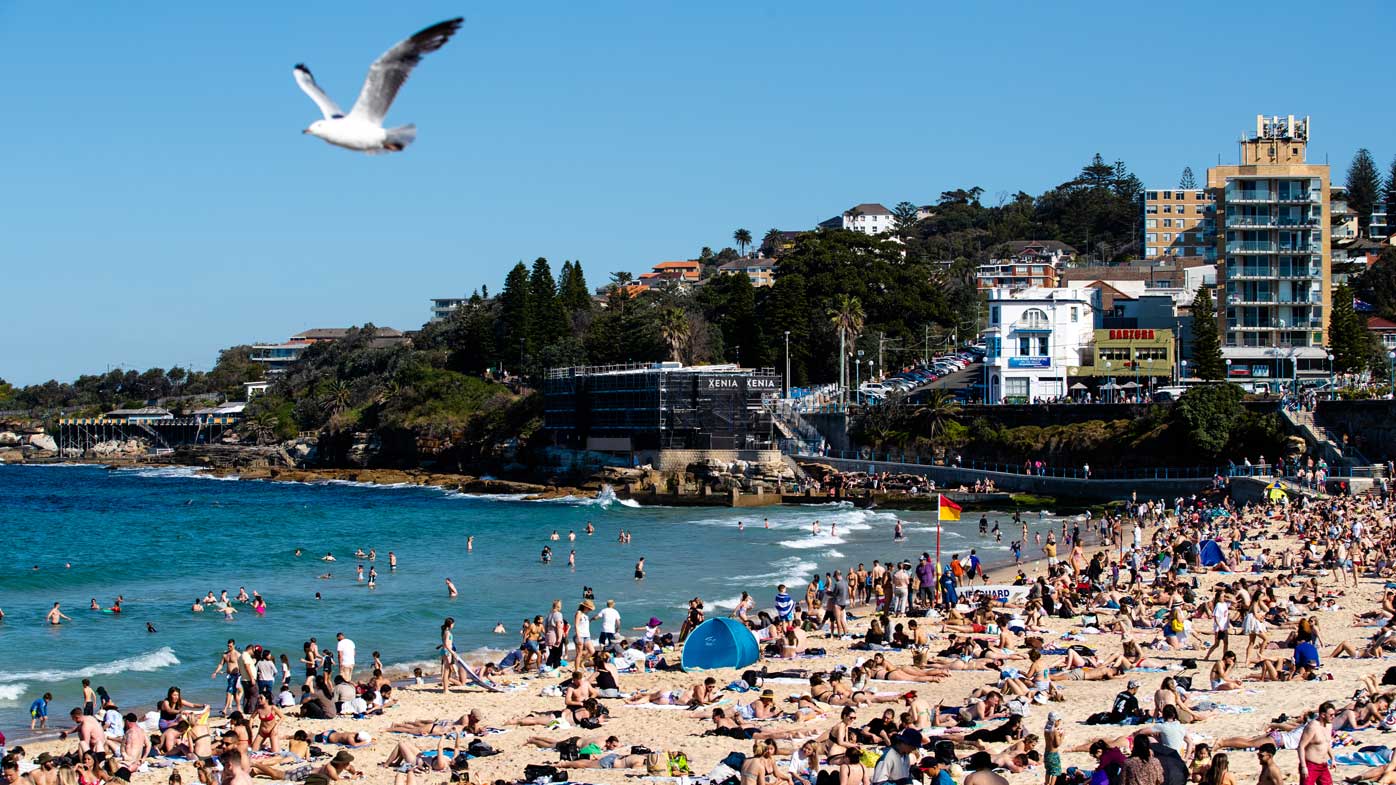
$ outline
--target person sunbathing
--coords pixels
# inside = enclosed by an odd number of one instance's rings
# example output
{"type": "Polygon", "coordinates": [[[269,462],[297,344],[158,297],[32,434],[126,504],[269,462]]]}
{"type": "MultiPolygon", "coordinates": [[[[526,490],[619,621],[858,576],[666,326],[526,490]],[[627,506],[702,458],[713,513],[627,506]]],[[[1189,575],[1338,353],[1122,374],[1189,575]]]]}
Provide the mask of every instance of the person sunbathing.
{"type": "Polygon", "coordinates": [[[625,700],[627,704],[643,704],[687,706],[691,708],[709,705],[716,702],[718,692],[715,679],[709,677],[704,682],[682,690],[660,688],[655,690],[638,692],[625,700]]]}
{"type": "Polygon", "coordinates": [[[763,729],[747,725],[738,718],[727,716],[722,708],[714,708],[711,717],[714,726],[702,735],[721,736],[741,740],[767,740],[796,739],[808,732],[803,729],[791,729],[787,730],[763,729]]]}
{"type": "Polygon", "coordinates": [[[472,735],[483,735],[488,729],[484,726],[482,714],[479,709],[471,709],[468,713],[455,720],[419,720],[394,723],[386,728],[387,732],[407,733],[420,736],[448,734],[457,731],[472,735]]]}
{"type": "Polygon", "coordinates": [[[454,758],[464,754],[460,749],[460,736],[456,735],[450,755],[444,747],[445,737],[438,737],[434,755],[429,755],[408,740],[400,740],[395,748],[381,765],[388,768],[394,768],[402,766],[440,772],[448,771],[454,758]]]}

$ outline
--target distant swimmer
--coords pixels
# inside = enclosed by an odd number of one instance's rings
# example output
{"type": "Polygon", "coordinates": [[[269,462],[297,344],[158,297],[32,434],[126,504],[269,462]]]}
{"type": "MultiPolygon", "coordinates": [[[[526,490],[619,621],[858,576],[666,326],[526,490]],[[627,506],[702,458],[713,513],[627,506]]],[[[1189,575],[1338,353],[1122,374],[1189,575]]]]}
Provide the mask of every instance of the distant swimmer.
{"type": "Polygon", "coordinates": [[[150,621],[146,623],[147,632],[153,634],[157,632],[156,627],[155,629],[150,621]]]}
{"type": "Polygon", "coordinates": [[[737,521],[737,527],[739,532],[744,531],[744,524],[742,520],[737,521]]]}
{"type": "Polygon", "coordinates": [[[364,579],[364,569],[362,564],[356,565],[356,580],[362,582],[364,579]]]}
{"type": "Polygon", "coordinates": [[[233,617],[237,612],[237,609],[232,605],[224,605],[218,610],[223,614],[225,619],[231,621],[233,617]]]}
{"type": "Polygon", "coordinates": [[[354,556],[357,558],[365,558],[367,555],[361,547],[356,550],[354,556]]]}
{"type": "Polygon", "coordinates": [[[641,557],[636,563],[634,571],[634,580],[639,581],[643,580],[645,577],[645,558],[641,557]]]}
{"type": "Polygon", "coordinates": [[[71,563],[66,561],[64,565],[65,569],[71,569],[71,563]]]}
{"type": "Polygon", "coordinates": [[[585,528],[585,532],[587,535],[591,535],[595,532],[595,528],[591,521],[588,521],[585,528]]]}
{"type": "Polygon", "coordinates": [[[763,525],[765,529],[770,529],[769,518],[764,518],[763,521],[763,525]]]}
{"type": "Polygon", "coordinates": [[[389,560],[390,570],[395,570],[397,567],[397,557],[393,551],[389,551],[389,560]]]}
{"type": "Polygon", "coordinates": [[[317,577],[323,580],[328,580],[332,578],[332,573],[328,572],[317,577]]]}
{"type": "Polygon", "coordinates": [[[820,534],[821,530],[820,524],[818,518],[812,522],[812,535],[816,536],[820,534]]]}
{"type": "Polygon", "coordinates": [[[456,587],[450,578],[446,578],[445,581],[448,591],[448,597],[454,598],[458,596],[458,592],[456,587]]]}
{"type": "Polygon", "coordinates": [[[327,552],[325,556],[321,557],[321,561],[331,562],[336,561],[335,557],[333,556],[331,552],[327,552]]]}
{"type": "Polygon", "coordinates": [[[467,537],[467,552],[473,552],[473,545],[474,537],[475,536],[471,535],[467,537]]]}
{"type": "Polygon", "coordinates": [[[301,548],[296,548],[294,552],[294,557],[298,557],[302,556],[303,552],[301,548]]]}
{"type": "Polygon", "coordinates": [[[575,542],[576,538],[575,530],[569,530],[568,539],[569,542],[575,542]]]}
{"type": "Polygon", "coordinates": [[[505,626],[502,621],[497,623],[493,629],[493,634],[506,634],[507,632],[505,626]]]}
{"type": "Polygon", "coordinates": [[[376,561],[376,549],[371,547],[368,554],[368,560],[371,562],[376,561]]]}
{"type": "Polygon", "coordinates": [[[321,601],[322,597],[320,592],[316,592],[315,595],[315,600],[317,601],[321,601]]]}
{"type": "Polygon", "coordinates": [[[575,549],[571,549],[569,555],[568,560],[568,564],[569,568],[575,570],[576,562],[576,553],[575,549]]]}
{"type": "Polygon", "coordinates": [[[901,542],[905,540],[903,525],[902,520],[898,519],[895,521],[894,534],[894,542],[901,542]]]}
{"type": "Polygon", "coordinates": [[[204,606],[200,599],[196,598],[191,607],[191,611],[198,613],[204,611],[204,606]]]}
{"type": "Polygon", "coordinates": [[[89,608],[91,610],[101,610],[100,606],[95,598],[91,598],[89,608]]]}
{"type": "Polygon", "coordinates": [[[549,539],[552,541],[560,541],[560,536],[557,530],[554,530],[551,534],[549,539]]]}
{"type": "Polygon", "coordinates": [[[55,602],[46,616],[47,622],[52,625],[58,625],[64,620],[71,620],[71,618],[62,613],[60,609],[60,602],[55,602]]]}

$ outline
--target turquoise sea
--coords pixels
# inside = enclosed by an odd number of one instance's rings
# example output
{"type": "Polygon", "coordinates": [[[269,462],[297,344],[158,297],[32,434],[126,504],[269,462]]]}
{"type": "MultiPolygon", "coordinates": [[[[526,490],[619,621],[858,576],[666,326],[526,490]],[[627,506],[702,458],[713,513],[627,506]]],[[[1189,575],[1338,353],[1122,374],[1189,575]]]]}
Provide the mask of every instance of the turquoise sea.
{"type": "MultiPolygon", "coordinates": [[[[740,510],[721,508],[641,508],[617,501],[573,500],[530,502],[516,498],[471,496],[429,488],[220,480],[179,468],[111,470],[95,466],[0,466],[0,514],[5,534],[0,560],[0,730],[27,728],[29,702],[46,691],[54,693],[50,725],[80,703],[80,679],[104,687],[124,709],[151,704],[173,684],[201,703],[221,699],[221,682],[209,679],[227,638],[259,643],[297,662],[303,641],[314,635],[324,646],[341,630],[357,642],[361,667],[376,649],[388,666],[432,662],[441,619],[453,615],[460,649],[511,649],[522,617],[546,612],[555,598],[571,613],[585,586],[593,586],[599,605],[614,597],[627,627],[639,626],[655,614],[676,631],[688,598],[702,596],[711,615],[731,608],[745,589],[765,608],[781,581],[798,594],[812,574],[879,560],[910,558],[935,548],[935,514],[856,509],[834,504],[740,510]],[[189,610],[194,598],[226,590],[234,598],[241,586],[266,598],[267,614],[260,618],[244,605],[233,620],[189,610]],[[355,550],[377,550],[377,588],[356,580],[355,550]],[[43,620],[55,600],[73,620],[55,628],[43,620]],[[91,599],[108,608],[119,594],[124,598],[121,615],[88,610],[91,599]],[[649,576],[640,584],[632,579],[635,561],[644,556],[649,576]],[[907,542],[892,542],[896,518],[905,521],[907,542]],[[551,565],[539,563],[545,544],[555,551],[551,565]],[[461,596],[448,598],[444,579],[453,579],[461,596]],[[630,545],[616,541],[622,528],[634,534],[630,545]],[[396,572],[387,567],[390,549],[399,557],[396,572]],[[576,570],[566,566],[571,548],[576,549],[576,570]],[[338,558],[332,565],[318,560],[328,551],[338,558]],[[474,535],[474,551],[466,552],[466,537],[474,535]],[[503,621],[508,635],[491,633],[503,621]]],[[[944,553],[976,547],[987,564],[1010,562],[1008,515],[989,513],[1005,527],[1002,545],[978,536],[975,514],[945,527],[944,553]]],[[[1061,525],[1055,516],[1029,515],[1033,528],[1061,525]]]]}

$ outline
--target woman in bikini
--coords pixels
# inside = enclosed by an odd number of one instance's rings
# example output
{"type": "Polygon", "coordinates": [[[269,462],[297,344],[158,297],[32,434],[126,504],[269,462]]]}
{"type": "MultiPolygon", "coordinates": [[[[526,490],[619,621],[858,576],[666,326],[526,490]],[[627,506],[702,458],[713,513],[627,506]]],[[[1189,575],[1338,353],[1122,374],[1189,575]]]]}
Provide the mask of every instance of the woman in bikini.
{"type": "Polygon", "coordinates": [[[183,700],[181,692],[177,687],[171,687],[167,692],[166,698],[158,703],[158,709],[160,714],[159,729],[164,730],[178,722],[183,714],[192,714],[196,712],[208,712],[209,705],[193,703],[183,700]]]}
{"type": "Polygon", "coordinates": [[[314,641],[308,641],[303,644],[303,655],[300,661],[305,666],[305,677],[304,686],[311,686],[314,684],[317,674],[319,660],[317,647],[314,641]]]}
{"type": "Polygon", "coordinates": [[[281,750],[281,740],[277,731],[283,717],[282,712],[275,705],[267,694],[258,695],[255,712],[258,723],[256,739],[251,746],[254,750],[263,748],[274,754],[279,754],[281,750]]]}

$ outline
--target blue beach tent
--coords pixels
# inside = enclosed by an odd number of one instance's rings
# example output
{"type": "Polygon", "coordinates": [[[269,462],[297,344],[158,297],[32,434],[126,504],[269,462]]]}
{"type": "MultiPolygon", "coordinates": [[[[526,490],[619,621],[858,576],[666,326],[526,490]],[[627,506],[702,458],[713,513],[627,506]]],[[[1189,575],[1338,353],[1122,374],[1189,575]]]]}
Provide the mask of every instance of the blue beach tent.
{"type": "Polygon", "coordinates": [[[681,659],[683,670],[726,668],[743,668],[759,660],[759,648],[755,637],[749,629],[736,620],[727,618],[713,618],[705,621],[691,631],[684,644],[681,659]]]}
{"type": "Polygon", "coordinates": [[[1209,567],[1216,565],[1223,560],[1223,551],[1219,544],[1214,540],[1207,540],[1201,546],[1199,559],[1202,566],[1209,567]]]}

